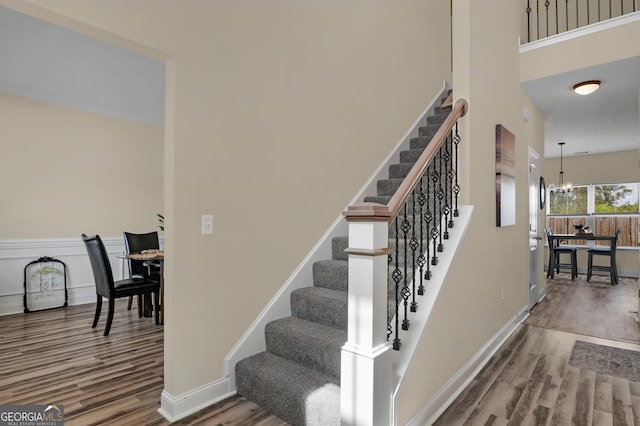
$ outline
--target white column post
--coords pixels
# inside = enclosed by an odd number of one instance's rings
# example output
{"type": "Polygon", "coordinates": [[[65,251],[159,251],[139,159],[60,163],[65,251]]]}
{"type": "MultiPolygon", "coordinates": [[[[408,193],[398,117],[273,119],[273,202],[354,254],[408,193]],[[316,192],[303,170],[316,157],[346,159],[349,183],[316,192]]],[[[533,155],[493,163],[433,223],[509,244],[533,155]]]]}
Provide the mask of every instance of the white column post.
{"type": "Polygon", "coordinates": [[[391,424],[392,358],[393,353],[390,345],[387,341],[387,290],[388,220],[384,212],[386,206],[373,205],[350,207],[349,210],[367,207],[373,217],[362,217],[362,209],[352,217],[353,211],[344,212],[349,224],[349,250],[348,340],[342,348],[341,363],[341,425],[346,426],[387,426],[391,424]]]}

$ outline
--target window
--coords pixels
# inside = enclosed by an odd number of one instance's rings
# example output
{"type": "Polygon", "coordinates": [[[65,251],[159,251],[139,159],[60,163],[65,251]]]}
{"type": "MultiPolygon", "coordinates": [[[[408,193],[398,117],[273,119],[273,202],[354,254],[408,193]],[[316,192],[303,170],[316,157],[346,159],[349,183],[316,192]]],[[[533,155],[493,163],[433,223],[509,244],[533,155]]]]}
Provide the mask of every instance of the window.
{"type": "Polygon", "coordinates": [[[597,214],[613,213],[614,214],[625,213],[638,214],[639,210],[639,203],[638,190],[640,185],[637,183],[632,184],[596,185],[594,185],[594,197],[595,205],[594,212],[597,214]]]}
{"type": "Polygon", "coordinates": [[[563,194],[558,192],[550,193],[548,198],[550,207],[549,214],[554,215],[575,215],[579,214],[584,215],[588,214],[588,186],[575,186],[570,194],[563,194]]]}
{"type": "MultiPolygon", "coordinates": [[[[549,193],[548,214],[548,226],[556,233],[576,233],[576,225],[586,227],[595,234],[602,234],[613,235],[618,228],[622,231],[618,241],[618,246],[625,247],[638,247],[638,224],[640,183],[602,184],[575,186],[571,194],[549,193]]],[[[572,244],[585,245],[586,241],[572,241],[572,244]]],[[[596,244],[609,244],[606,242],[596,242],[596,244]]]]}
{"type": "Polygon", "coordinates": [[[639,183],[629,184],[594,185],[594,198],[595,234],[614,234],[617,229],[622,230],[618,243],[619,246],[638,246],[638,239],[639,183]]]}

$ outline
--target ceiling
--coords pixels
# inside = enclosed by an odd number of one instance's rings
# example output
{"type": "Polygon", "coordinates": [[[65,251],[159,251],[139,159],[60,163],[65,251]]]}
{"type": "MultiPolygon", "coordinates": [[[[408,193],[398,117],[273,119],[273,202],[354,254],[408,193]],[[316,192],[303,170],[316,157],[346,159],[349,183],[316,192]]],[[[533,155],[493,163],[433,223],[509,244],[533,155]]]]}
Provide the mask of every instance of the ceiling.
{"type": "Polygon", "coordinates": [[[0,91],[11,94],[153,125],[164,126],[164,63],[55,25],[0,7],[0,91]]]}
{"type": "MultiPolygon", "coordinates": [[[[12,94],[150,124],[162,126],[164,122],[164,63],[28,16],[0,7],[0,91],[12,94]]],[[[640,131],[638,103],[640,83],[640,57],[638,57],[523,83],[524,88],[545,119],[545,158],[560,157],[558,142],[565,142],[563,154],[567,156],[631,150],[640,148],[640,131]],[[601,88],[593,94],[586,96],[576,95],[571,89],[575,83],[599,78],[602,82],[601,88]]]]}
{"type": "Polygon", "coordinates": [[[545,158],[560,157],[559,142],[565,142],[562,155],[569,156],[633,150],[638,150],[640,146],[640,117],[639,113],[640,65],[640,57],[628,59],[591,67],[524,83],[524,88],[545,119],[545,158]],[[592,94],[583,96],[573,92],[572,88],[574,84],[589,80],[598,80],[602,82],[600,88],[592,94]]]}

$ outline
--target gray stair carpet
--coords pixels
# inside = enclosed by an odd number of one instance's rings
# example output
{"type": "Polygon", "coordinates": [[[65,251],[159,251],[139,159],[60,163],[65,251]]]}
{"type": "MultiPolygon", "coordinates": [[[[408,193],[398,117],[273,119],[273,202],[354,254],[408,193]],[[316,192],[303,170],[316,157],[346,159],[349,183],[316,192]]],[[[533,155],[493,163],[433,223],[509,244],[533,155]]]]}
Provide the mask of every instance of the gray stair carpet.
{"type": "MultiPolygon", "coordinates": [[[[294,290],[290,297],[292,316],[276,320],[266,325],[265,330],[266,351],[253,355],[238,362],[235,371],[238,394],[254,402],[293,426],[323,426],[340,425],[340,370],[341,348],[347,340],[347,313],[348,257],[344,250],[348,247],[348,236],[332,238],[332,258],[316,262],[313,266],[313,281],[310,286],[294,290]]],[[[427,117],[426,125],[419,128],[419,136],[410,140],[410,149],[400,152],[400,163],[389,166],[389,179],[378,180],[377,195],[363,200],[386,204],[438,129],[450,110],[437,107],[434,116],[427,117]]],[[[389,244],[392,250],[389,267],[389,321],[395,308],[395,283],[391,278],[395,261],[395,231],[391,228],[389,244]]],[[[398,257],[401,262],[404,258],[404,243],[400,241],[398,257]]],[[[412,220],[412,212],[408,212],[407,219],[412,220]]],[[[412,252],[407,252],[407,258],[412,259],[412,252]]],[[[412,271],[407,279],[412,279],[412,271]]],[[[443,102],[447,94],[443,94],[443,102]]]]}

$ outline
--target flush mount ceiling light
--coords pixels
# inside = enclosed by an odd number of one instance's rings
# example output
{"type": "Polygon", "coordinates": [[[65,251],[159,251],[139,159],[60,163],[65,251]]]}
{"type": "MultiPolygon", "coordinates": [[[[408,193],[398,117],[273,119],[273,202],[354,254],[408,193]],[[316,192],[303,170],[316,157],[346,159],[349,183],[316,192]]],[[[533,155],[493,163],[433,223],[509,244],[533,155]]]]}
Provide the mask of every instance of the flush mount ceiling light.
{"type": "Polygon", "coordinates": [[[592,93],[596,91],[600,87],[601,81],[599,80],[591,80],[585,81],[574,85],[573,90],[578,94],[583,95],[587,95],[592,93]]]}

